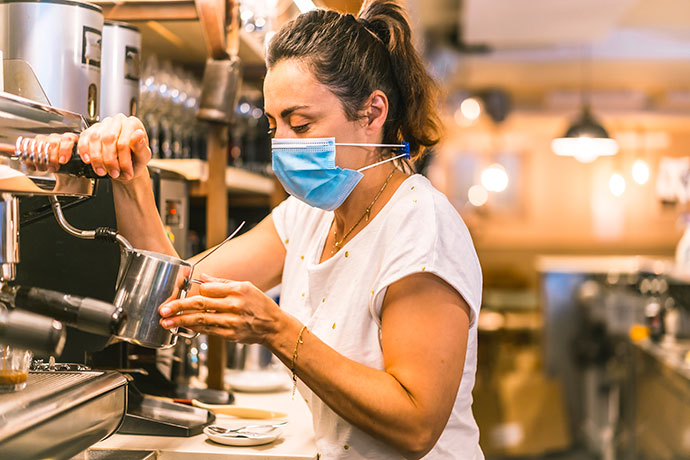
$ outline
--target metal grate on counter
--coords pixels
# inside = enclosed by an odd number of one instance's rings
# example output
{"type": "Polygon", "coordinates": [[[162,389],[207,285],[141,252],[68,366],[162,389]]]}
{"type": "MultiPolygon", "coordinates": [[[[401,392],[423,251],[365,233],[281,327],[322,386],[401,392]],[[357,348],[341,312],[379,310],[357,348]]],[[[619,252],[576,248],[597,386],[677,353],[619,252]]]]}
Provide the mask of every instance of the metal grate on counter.
{"type": "Polygon", "coordinates": [[[27,379],[27,385],[25,389],[20,391],[0,394],[0,413],[5,413],[14,408],[23,406],[28,401],[32,401],[51,394],[58,393],[84,382],[94,379],[104,373],[102,372],[85,372],[81,371],[69,372],[30,372],[27,379]]]}

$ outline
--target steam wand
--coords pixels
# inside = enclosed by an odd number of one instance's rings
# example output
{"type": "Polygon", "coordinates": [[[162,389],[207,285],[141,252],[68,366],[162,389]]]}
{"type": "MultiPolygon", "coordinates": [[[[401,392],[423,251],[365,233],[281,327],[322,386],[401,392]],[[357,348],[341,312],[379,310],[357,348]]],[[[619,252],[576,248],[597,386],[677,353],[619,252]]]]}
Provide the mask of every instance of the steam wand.
{"type": "Polygon", "coordinates": [[[81,230],[74,227],[66,220],[59,200],[54,196],[49,196],[49,199],[53,212],[58,223],[68,234],[83,239],[93,239],[111,242],[117,242],[120,246],[126,250],[132,250],[133,248],[131,244],[121,235],[117,231],[107,227],[100,227],[94,230],[81,230]]]}

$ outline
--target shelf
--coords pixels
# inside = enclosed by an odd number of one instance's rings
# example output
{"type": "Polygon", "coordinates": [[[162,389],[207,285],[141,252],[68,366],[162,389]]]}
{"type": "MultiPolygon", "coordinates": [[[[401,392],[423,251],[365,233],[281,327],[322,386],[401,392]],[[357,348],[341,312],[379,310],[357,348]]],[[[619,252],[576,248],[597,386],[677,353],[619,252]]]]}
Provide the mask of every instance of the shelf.
{"type": "MultiPolygon", "coordinates": [[[[190,182],[190,197],[204,197],[208,195],[206,180],[208,173],[206,161],[195,159],[154,159],[149,162],[150,166],[178,173],[190,182]]],[[[269,197],[273,194],[275,182],[270,178],[235,167],[227,167],[225,173],[225,181],[228,192],[232,194],[252,195],[263,197],[269,197]]]]}
{"type": "MultiPolygon", "coordinates": [[[[167,59],[176,63],[202,67],[208,56],[203,33],[194,2],[186,0],[127,0],[123,2],[105,1],[97,1],[93,2],[103,7],[105,19],[126,22],[138,28],[142,35],[142,52],[145,56],[151,53],[162,59],[167,59]]],[[[265,67],[265,53],[263,45],[253,36],[241,29],[240,38],[239,56],[243,65],[250,75],[263,74],[265,67]]]]}

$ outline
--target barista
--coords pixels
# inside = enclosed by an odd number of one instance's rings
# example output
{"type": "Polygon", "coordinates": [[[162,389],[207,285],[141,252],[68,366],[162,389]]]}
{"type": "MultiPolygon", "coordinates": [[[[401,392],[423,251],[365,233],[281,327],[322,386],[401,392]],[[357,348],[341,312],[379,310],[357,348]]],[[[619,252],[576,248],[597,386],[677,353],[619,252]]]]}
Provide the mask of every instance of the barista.
{"type": "MultiPolygon", "coordinates": [[[[405,140],[415,160],[438,141],[439,121],[435,111],[434,86],[412,44],[410,28],[403,9],[393,0],[366,0],[358,17],[325,10],[311,11],[286,24],[270,42],[264,87],[265,109],[273,138],[273,170],[291,196],[253,229],[228,243],[196,267],[203,283],[185,299],[168,302],[160,307],[164,328],[183,326],[243,343],[259,343],[269,348],[290,370],[313,415],[317,446],[322,458],[363,459],[421,458],[424,454],[433,459],[482,459],[478,430],[470,408],[476,361],[476,323],[481,297],[481,271],[468,230],[455,209],[423,176],[409,173],[390,160],[406,152],[405,140]],[[262,292],[282,282],[280,307],[262,292]]],[[[118,229],[135,247],[175,255],[157,213],[146,165],[151,156],[147,136],[139,119],[119,115],[85,130],[78,142],[79,154],[99,174],[112,177],[118,229]]],[[[52,164],[66,162],[75,136],[51,137],[52,164]]]]}

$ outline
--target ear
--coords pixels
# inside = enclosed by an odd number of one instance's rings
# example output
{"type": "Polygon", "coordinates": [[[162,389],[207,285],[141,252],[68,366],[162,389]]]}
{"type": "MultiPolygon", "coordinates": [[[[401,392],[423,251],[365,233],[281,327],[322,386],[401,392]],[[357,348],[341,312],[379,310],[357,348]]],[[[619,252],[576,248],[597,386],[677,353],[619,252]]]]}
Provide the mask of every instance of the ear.
{"type": "Polygon", "coordinates": [[[371,131],[372,133],[377,132],[382,130],[387,117],[389,106],[388,100],[386,95],[383,91],[375,90],[370,96],[364,112],[364,120],[366,125],[366,129],[371,131]]]}

